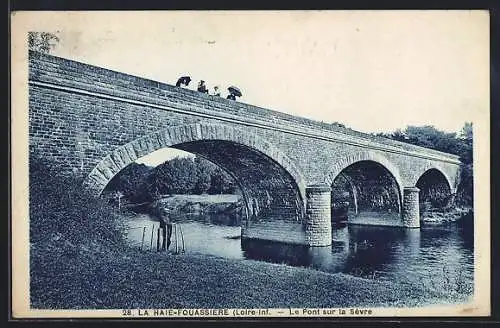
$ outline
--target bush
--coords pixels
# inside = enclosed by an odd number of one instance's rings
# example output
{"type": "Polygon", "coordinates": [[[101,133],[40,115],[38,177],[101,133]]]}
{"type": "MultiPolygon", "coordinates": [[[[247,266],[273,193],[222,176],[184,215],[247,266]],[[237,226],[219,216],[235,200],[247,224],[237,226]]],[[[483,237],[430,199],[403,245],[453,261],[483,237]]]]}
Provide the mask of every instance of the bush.
{"type": "Polygon", "coordinates": [[[68,245],[75,245],[90,244],[111,247],[121,246],[124,240],[123,235],[123,227],[120,223],[120,218],[113,208],[104,201],[95,197],[83,189],[81,182],[77,179],[60,175],[57,169],[45,162],[35,157],[30,160],[29,172],[30,180],[30,193],[29,197],[30,207],[30,240],[32,244],[47,242],[63,241],[68,245]]]}
{"type": "Polygon", "coordinates": [[[106,285],[102,285],[102,280],[109,276],[116,276],[116,264],[112,261],[123,254],[127,249],[121,217],[105,200],[96,197],[83,189],[81,180],[60,175],[58,169],[34,156],[30,159],[29,170],[30,184],[29,188],[30,238],[30,302],[32,308],[78,308],[82,303],[92,307],[99,307],[110,295],[106,285]]]}

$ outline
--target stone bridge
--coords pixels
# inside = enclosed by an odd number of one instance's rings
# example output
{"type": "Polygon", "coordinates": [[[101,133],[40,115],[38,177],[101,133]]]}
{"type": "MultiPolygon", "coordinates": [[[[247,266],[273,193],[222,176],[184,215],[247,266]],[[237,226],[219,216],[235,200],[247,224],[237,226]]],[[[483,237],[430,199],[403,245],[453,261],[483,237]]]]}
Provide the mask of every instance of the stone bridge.
{"type": "Polygon", "coordinates": [[[331,245],[332,210],[339,195],[331,190],[342,189],[349,211],[349,222],[418,228],[420,224],[419,202],[432,201],[436,190],[443,190],[450,197],[455,193],[459,175],[459,161],[457,156],[362,133],[352,130],[189,90],[53,56],[29,52],[29,140],[30,154],[36,154],[57,164],[63,173],[81,178],[85,186],[99,195],[111,179],[125,167],[143,156],[165,147],[181,149],[203,157],[220,166],[234,178],[240,188],[246,207],[242,229],[242,238],[254,238],[317,246],[331,245]]]}

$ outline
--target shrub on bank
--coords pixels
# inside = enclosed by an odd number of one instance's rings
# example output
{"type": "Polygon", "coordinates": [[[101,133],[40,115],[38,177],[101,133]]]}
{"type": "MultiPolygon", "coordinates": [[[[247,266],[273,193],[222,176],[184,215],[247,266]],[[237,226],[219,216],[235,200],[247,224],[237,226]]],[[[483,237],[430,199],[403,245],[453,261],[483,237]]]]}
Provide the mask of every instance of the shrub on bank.
{"type": "Polygon", "coordinates": [[[63,240],[74,245],[81,244],[97,243],[109,247],[121,246],[123,242],[123,230],[118,216],[111,207],[102,200],[95,197],[83,189],[80,181],[74,178],[62,176],[49,164],[34,157],[30,162],[30,192],[29,196],[30,206],[30,242],[34,244],[50,240],[63,240]]]}
{"type": "Polygon", "coordinates": [[[36,308],[50,308],[56,302],[65,303],[69,306],[74,302],[81,302],[91,290],[89,286],[103,276],[108,274],[112,267],[101,268],[97,273],[92,267],[102,258],[110,256],[125,248],[124,230],[118,214],[105,201],[95,197],[85,190],[78,179],[62,176],[57,169],[48,162],[32,156],[29,166],[30,184],[29,189],[30,237],[30,294],[32,306],[36,308]]]}

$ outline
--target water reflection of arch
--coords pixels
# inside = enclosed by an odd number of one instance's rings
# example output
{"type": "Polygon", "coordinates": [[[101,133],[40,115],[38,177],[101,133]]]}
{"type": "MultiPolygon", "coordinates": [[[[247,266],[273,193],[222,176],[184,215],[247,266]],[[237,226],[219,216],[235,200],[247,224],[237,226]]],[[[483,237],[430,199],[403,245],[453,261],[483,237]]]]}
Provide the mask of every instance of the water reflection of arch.
{"type": "Polygon", "coordinates": [[[293,244],[251,239],[241,239],[241,245],[245,259],[264,261],[274,263],[285,264],[298,267],[309,267],[319,269],[326,271],[331,271],[335,264],[334,258],[332,255],[332,246],[316,247],[312,247],[304,245],[293,244]]]}
{"type": "Polygon", "coordinates": [[[312,264],[312,259],[309,253],[309,248],[311,247],[305,245],[291,244],[269,241],[243,238],[245,239],[241,239],[241,245],[245,259],[250,259],[275,263],[284,263],[293,266],[308,267],[312,264]]]}
{"type": "Polygon", "coordinates": [[[408,256],[414,257],[419,255],[420,249],[420,229],[413,229],[389,227],[369,226],[349,226],[349,252],[357,255],[348,257],[345,266],[347,271],[352,270],[357,267],[365,267],[365,271],[370,272],[382,271],[387,267],[399,263],[406,260],[408,256]]]}

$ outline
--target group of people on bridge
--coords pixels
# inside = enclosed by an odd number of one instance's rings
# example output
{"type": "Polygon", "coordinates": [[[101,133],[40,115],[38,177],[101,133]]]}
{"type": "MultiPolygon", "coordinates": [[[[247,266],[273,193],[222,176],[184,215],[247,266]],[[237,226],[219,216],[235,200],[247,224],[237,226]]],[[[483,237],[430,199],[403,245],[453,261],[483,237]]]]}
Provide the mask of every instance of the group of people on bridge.
{"type": "MultiPolygon", "coordinates": [[[[220,85],[213,86],[213,91],[209,93],[207,86],[204,80],[199,80],[196,90],[199,92],[212,95],[212,96],[221,97],[220,85]]],[[[242,95],[240,89],[234,86],[227,87],[229,93],[225,99],[236,100],[236,97],[241,97],[242,95]]],[[[191,76],[183,76],[178,79],[176,83],[176,87],[188,87],[191,80],[191,76]]]]}

